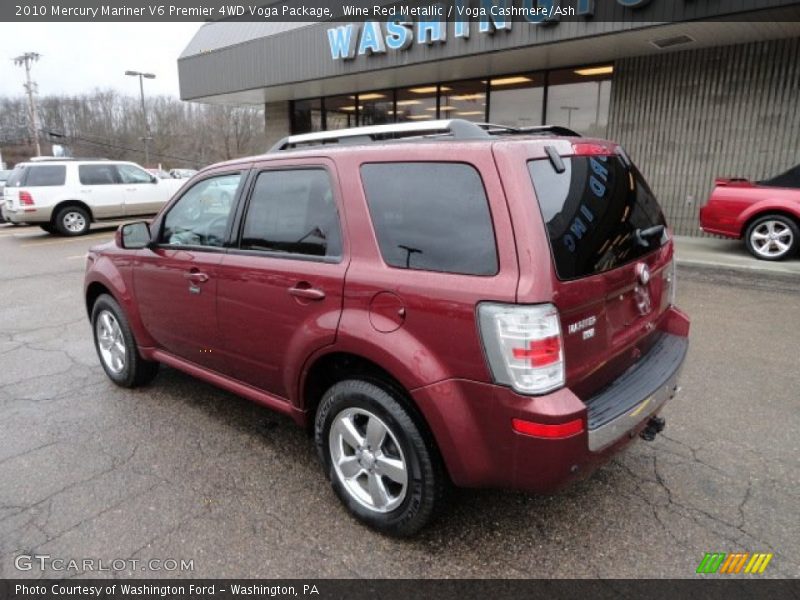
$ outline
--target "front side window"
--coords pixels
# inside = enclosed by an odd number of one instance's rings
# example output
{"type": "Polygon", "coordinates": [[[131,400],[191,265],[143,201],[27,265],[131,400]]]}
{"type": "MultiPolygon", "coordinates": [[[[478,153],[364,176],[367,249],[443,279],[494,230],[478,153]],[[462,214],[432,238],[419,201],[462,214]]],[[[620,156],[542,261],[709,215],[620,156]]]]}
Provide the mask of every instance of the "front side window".
{"type": "Polygon", "coordinates": [[[601,273],[635,260],[661,246],[666,238],[664,216],[656,199],[637,168],[616,156],[583,156],[564,159],[565,171],[559,174],[548,159],[530,161],[528,165],[553,252],[556,270],[560,279],[573,279],[601,273]]]}
{"type": "Polygon", "coordinates": [[[241,172],[204,179],[188,189],[166,215],[160,242],[172,246],[191,246],[222,247],[232,213],[233,202],[241,179],[241,172]]]}
{"type": "Polygon", "coordinates": [[[38,165],[28,167],[28,171],[25,183],[26,186],[34,187],[55,186],[64,185],[66,176],[66,167],[62,165],[38,165]]]}
{"type": "Polygon", "coordinates": [[[488,202],[480,175],[472,166],[460,163],[419,162],[415,163],[375,163],[362,166],[361,172],[370,212],[384,261],[393,267],[474,275],[492,275],[497,273],[498,263],[494,232],[488,202]]]}
{"type": "Polygon", "coordinates": [[[330,178],[324,169],[269,170],[261,173],[256,180],[246,213],[240,247],[244,249],[322,257],[339,257],[342,250],[340,225],[330,178]]]}
{"type": "Polygon", "coordinates": [[[116,166],[123,183],[128,184],[152,183],[154,177],[142,169],[141,169],[132,165],[120,164],[116,166]]]}
{"type": "Polygon", "coordinates": [[[78,169],[79,175],[79,180],[82,185],[112,185],[120,183],[119,177],[116,166],[112,164],[88,164],[86,165],[79,165],[78,169]]]}

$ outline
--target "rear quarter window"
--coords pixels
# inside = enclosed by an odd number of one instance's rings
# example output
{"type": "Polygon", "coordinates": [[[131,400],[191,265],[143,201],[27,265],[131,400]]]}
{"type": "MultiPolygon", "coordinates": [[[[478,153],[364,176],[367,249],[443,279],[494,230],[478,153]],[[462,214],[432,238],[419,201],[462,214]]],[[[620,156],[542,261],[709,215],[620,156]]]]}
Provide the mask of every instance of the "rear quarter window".
{"type": "Polygon", "coordinates": [[[375,232],[383,259],[388,265],[399,268],[484,276],[494,275],[499,271],[494,231],[484,186],[478,171],[472,166],[461,163],[431,162],[367,163],[361,167],[361,175],[375,232]]]}
{"type": "Polygon", "coordinates": [[[36,165],[27,167],[27,173],[24,184],[25,186],[34,187],[59,186],[64,185],[66,177],[66,167],[63,165],[36,165]]]}

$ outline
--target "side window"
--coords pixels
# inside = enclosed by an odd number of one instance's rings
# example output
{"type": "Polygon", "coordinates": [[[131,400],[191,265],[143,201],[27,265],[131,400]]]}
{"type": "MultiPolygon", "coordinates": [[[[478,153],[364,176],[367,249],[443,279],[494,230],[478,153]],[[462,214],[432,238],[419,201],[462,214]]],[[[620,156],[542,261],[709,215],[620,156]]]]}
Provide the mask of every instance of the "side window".
{"type": "Polygon", "coordinates": [[[79,180],[82,185],[112,185],[120,183],[116,167],[112,164],[87,164],[78,166],[79,180]]]}
{"type": "Polygon", "coordinates": [[[62,165],[49,165],[45,166],[29,166],[25,185],[33,187],[56,186],[64,185],[66,176],[66,167],[62,165]]]}
{"type": "Polygon", "coordinates": [[[323,169],[270,170],[259,174],[251,195],[245,218],[241,242],[241,249],[268,251],[324,257],[339,257],[342,250],[340,226],[329,174],[323,169]]]}
{"type": "Polygon", "coordinates": [[[165,218],[160,243],[175,246],[197,246],[222,247],[232,211],[233,201],[242,176],[240,172],[205,179],[195,184],[182,195],[175,205],[171,207],[165,218]]]}
{"type": "Polygon", "coordinates": [[[122,182],[126,184],[131,184],[152,183],[153,177],[147,172],[139,168],[132,165],[122,164],[116,165],[116,166],[121,178],[122,182]]]}
{"type": "Polygon", "coordinates": [[[362,165],[361,173],[373,224],[384,261],[393,267],[474,275],[494,275],[498,270],[496,244],[489,206],[482,181],[476,169],[466,164],[452,163],[419,162],[415,163],[378,163],[362,165]]]}

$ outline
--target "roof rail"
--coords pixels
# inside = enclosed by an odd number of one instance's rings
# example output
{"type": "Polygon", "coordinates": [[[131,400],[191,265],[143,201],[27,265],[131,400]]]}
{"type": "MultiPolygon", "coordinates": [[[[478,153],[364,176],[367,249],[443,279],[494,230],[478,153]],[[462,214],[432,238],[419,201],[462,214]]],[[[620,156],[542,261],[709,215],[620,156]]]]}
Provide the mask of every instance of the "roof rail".
{"type": "Polygon", "coordinates": [[[531,126],[525,127],[513,127],[489,123],[480,123],[478,125],[491,135],[515,135],[548,134],[557,136],[578,137],[583,137],[579,133],[569,128],[556,125],[531,126]]]}
{"type": "Polygon", "coordinates": [[[280,151],[295,148],[299,146],[326,144],[359,144],[415,136],[434,136],[449,135],[458,140],[473,139],[485,139],[489,137],[489,132],[479,125],[462,119],[450,119],[448,120],[433,120],[421,122],[411,122],[383,125],[368,126],[288,136],[279,141],[271,148],[270,152],[280,151]]]}
{"type": "Polygon", "coordinates": [[[66,157],[44,156],[38,156],[36,157],[31,157],[27,162],[57,162],[80,161],[106,161],[110,159],[101,157],[94,158],[90,157],[66,157]]]}

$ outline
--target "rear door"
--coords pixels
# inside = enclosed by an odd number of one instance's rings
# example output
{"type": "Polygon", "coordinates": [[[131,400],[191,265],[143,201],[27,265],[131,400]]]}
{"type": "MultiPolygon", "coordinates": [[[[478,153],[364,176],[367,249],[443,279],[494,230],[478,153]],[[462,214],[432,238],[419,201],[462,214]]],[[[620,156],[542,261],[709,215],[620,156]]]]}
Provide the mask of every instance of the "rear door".
{"type": "Polygon", "coordinates": [[[514,206],[518,213],[515,230],[520,230],[522,244],[532,237],[545,238],[534,243],[533,260],[526,277],[521,278],[519,302],[553,299],[560,313],[567,369],[566,383],[582,397],[597,391],[646,354],[655,342],[655,330],[670,301],[672,247],[661,208],[638,169],[616,147],[590,144],[563,145],[552,149],[561,156],[553,159],[546,155],[524,160],[524,168],[520,172],[533,202],[518,202],[528,205],[524,213],[514,206]],[[531,284],[530,270],[539,270],[538,280],[547,282],[546,286],[531,284]]]}
{"type": "Polygon", "coordinates": [[[239,226],[240,236],[235,248],[230,248],[219,266],[218,317],[223,347],[232,375],[243,382],[283,398],[290,397],[295,374],[305,358],[314,351],[334,342],[341,312],[344,281],[349,259],[343,236],[344,225],[338,181],[333,163],[322,159],[307,159],[300,161],[275,161],[265,165],[255,173],[239,226]]]}
{"type": "Polygon", "coordinates": [[[125,193],[117,167],[114,163],[103,162],[99,163],[87,163],[78,165],[78,177],[79,181],[78,192],[79,199],[83,200],[91,209],[94,217],[98,219],[120,217],[124,215],[125,193]]]}

